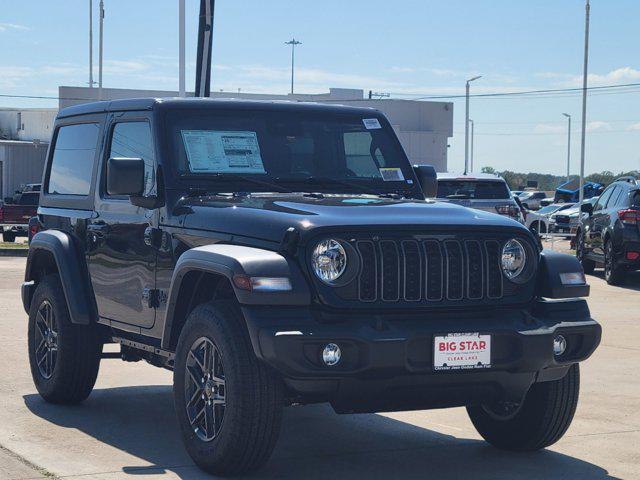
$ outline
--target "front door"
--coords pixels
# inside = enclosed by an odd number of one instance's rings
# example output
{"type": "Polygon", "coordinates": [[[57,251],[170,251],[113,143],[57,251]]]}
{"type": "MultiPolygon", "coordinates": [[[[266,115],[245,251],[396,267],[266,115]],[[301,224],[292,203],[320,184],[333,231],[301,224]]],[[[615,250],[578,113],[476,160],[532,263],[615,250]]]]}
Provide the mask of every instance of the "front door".
{"type": "Polygon", "coordinates": [[[145,162],[145,195],[155,195],[155,155],[151,131],[150,118],[136,112],[112,115],[108,123],[108,134],[102,159],[101,180],[96,197],[95,215],[87,224],[87,262],[100,318],[104,321],[115,322],[143,328],[150,328],[154,325],[156,309],[152,292],[155,287],[156,251],[149,240],[149,232],[157,223],[157,211],[134,206],[127,197],[111,196],[105,190],[106,160],[111,157],[129,157],[142,158],[145,162]]]}
{"type": "Polygon", "coordinates": [[[590,241],[590,246],[593,252],[599,255],[604,255],[603,230],[606,227],[608,215],[606,210],[608,201],[617,186],[613,185],[604,191],[594,206],[593,213],[589,219],[590,229],[588,233],[590,241]]]}

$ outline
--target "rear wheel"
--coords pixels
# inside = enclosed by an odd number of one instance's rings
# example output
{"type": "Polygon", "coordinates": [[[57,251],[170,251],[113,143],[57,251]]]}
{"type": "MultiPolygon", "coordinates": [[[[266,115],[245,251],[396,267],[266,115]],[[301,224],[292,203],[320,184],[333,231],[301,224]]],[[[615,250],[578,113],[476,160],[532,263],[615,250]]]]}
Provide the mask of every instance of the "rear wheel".
{"type": "Polygon", "coordinates": [[[534,384],[526,395],[521,404],[500,404],[473,406],[467,407],[470,418],[478,432],[485,440],[498,448],[513,451],[532,451],[544,448],[558,441],[564,434],[570,425],[576,410],[579,393],[579,365],[574,363],[563,378],[559,380],[534,384]]]}
{"type": "Polygon", "coordinates": [[[200,305],[189,316],[178,341],[174,373],[174,396],[176,412],[187,451],[198,466],[207,472],[219,475],[234,475],[256,470],[268,460],[275,446],[279,432],[284,400],[281,380],[255,357],[240,311],[234,303],[217,301],[200,305]]]}
{"type": "Polygon", "coordinates": [[[16,234],[13,232],[8,231],[3,233],[3,241],[6,242],[15,242],[16,234]]]}
{"type": "Polygon", "coordinates": [[[605,273],[605,279],[609,285],[618,285],[623,283],[625,275],[625,268],[618,264],[618,260],[611,241],[606,239],[605,246],[605,259],[604,263],[605,273]]]}
{"type": "Polygon", "coordinates": [[[101,354],[102,344],[93,325],[78,325],[71,323],[65,298],[60,280],[57,275],[48,275],[39,283],[32,300],[29,315],[28,338],[28,348],[32,377],[39,394],[47,401],[52,403],[69,404],[79,403],[87,398],[91,392],[97,377],[101,354]]]}
{"type": "Polygon", "coordinates": [[[592,274],[595,268],[595,261],[592,260],[585,257],[585,247],[584,236],[581,231],[578,234],[578,238],[576,242],[576,256],[582,265],[583,269],[586,274],[592,274]]]}

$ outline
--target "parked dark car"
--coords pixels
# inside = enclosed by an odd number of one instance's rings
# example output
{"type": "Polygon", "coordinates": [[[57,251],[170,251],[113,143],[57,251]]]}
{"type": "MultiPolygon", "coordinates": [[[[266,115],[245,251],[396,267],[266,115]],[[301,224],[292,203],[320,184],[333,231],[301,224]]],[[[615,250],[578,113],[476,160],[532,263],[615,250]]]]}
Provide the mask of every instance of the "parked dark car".
{"type": "Polygon", "coordinates": [[[624,282],[627,272],[640,269],[640,182],[633,177],[621,177],[607,187],[594,205],[584,204],[582,209],[589,215],[583,222],[583,227],[578,227],[576,253],[581,262],[586,273],[591,273],[597,265],[604,265],[606,281],[610,284],[619,284],[624,282]]]}
{"type": "Polygon", "coordinates": [[[14,196],[14,203],[4,203],[0,208],[0,231],[5,242],[14,242],[16,237],[23,236],[28,236],[28,226],[30,218],[36,215],[40,195],[39,191],[25,191],[14,196]]]}
{"type": "Polygon", "coordinates": [[[113,358],[113,351],[102,353],[104,343],[119,343],[123,360],[147,362],[173,371],[175,410],[186,449],[198,466],[211,473],[230,475],[254,470],[267,461],[277,441],[284,406],[328,401],[339,414],[466,406],[474,426],[489,443],[510,451],[539,450],[559,440],[571,423],[579,396],[579,364],[597,348],[602,334],[584,299],[590,290],[575,256],[540,251],[536,240],[522,224],[503,216],[424,198],[436,195],[435,170],[425,166],[412,168],[388,120],[374,109],[298,103],[189,99],[137,99],[73,106],[58,113],[45,168],[38,228],[30,246],[22,292],[24,307],[29,314],[28,345],[32,377],[39,393],[48,403],[67,404],[82,402],[93,389],[101,358],[113,358]]]}

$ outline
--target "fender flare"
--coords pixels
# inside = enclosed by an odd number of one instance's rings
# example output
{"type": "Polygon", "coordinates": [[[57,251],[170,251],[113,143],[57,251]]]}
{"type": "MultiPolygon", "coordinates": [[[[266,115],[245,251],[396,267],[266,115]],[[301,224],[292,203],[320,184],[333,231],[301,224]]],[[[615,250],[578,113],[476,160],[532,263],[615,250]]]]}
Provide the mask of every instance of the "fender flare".
{"type": "Polygon", "coordinates": [[[162,345],[168,345],[170,338],[181,285],[186,274],[195,271],[218,274],[229,280],[238,301],[242,305],[278,305],[303,306],[311,304],[311,296],[306,280],[295,262],[277,252],[253,247],[223,244],[216,244],[192,248],[181,255],[177,262],[172,276],[163,328],[162,345]],[[250,277],[288,277],[292,288],[288,291],[266,292],[254,292],[238,288],[233,281],[235,275],[242,275],[250,277]]]}
{"type": "Polygon", "coordinates": [[[80,256],[71,236],[63,232],[55,230],[47,230],[38,233],[34,236],[29,247],[29,252],[25,272],[25,281],[22,288],[22,300],[25,311],[29,313],[31,301],[37,285],[35,281],[37,274],[34,270],[35,259],[44,251],[52,255],[59,274],[68,308],[71,322],[77,324],[90,324],[92,320],[96,318],[95,304],[91,301],[93,294],[86,274],[81,266],[84,259],[80,256]]]}
{"type": "Polygon", "coordinates": [[[563,284],[561,274],[570,273],[584,273],[583,267],[577,258],[572,255],[557,252],[550,250],[542,250],[540,257],[540,262],[538,274],[538,283],[537,292],[540,297],[556,299],[563,299],[589,296],[590,291],[590,287],[586,282],[575,284],[563,284]]]}

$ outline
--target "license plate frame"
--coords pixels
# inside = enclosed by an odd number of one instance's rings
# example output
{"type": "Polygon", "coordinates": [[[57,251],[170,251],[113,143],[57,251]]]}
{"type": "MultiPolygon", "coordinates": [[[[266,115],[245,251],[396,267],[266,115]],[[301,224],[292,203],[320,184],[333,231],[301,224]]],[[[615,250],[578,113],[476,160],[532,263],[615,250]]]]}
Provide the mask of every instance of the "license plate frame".
{"type": "Polygon", "coordinates": [[[433,367],[435,371],[483,370],[491,368],[491,335],[478,332],[449,332],[433,336],[433,367]]]}

